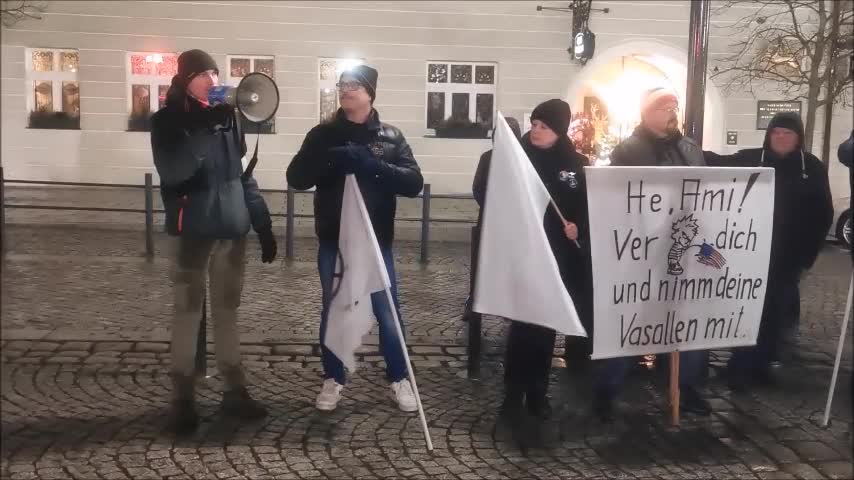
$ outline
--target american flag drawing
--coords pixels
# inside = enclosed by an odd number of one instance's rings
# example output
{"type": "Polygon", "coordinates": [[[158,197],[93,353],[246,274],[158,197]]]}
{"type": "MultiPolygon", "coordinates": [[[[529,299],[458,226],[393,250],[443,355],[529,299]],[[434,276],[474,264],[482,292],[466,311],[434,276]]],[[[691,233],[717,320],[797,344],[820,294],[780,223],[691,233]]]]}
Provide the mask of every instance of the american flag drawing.
{"type": "Polygon", "coordinates": [[[726,259],[711,245],[705,242],[701,245],[700,252],[696,255],[699,263],[719,269],[726,265],[726,259]]]}

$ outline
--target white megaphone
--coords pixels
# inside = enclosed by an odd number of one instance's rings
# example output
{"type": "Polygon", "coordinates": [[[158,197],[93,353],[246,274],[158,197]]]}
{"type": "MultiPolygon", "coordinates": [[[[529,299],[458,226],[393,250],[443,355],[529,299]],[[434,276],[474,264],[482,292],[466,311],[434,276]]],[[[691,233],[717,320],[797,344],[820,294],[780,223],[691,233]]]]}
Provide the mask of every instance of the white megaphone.
{"type": "Polygon", "coordinates": [[[208,95],[208,101],[211,105],[226,104],[233,106],[248,120],[254,123],[264,123],[275,115],[279,105],[279,92],[276,84],[273,79],[263,73],[253,72],[243,78],[237,87],[225,86],[216,86],[211,88],[208,95]]]}

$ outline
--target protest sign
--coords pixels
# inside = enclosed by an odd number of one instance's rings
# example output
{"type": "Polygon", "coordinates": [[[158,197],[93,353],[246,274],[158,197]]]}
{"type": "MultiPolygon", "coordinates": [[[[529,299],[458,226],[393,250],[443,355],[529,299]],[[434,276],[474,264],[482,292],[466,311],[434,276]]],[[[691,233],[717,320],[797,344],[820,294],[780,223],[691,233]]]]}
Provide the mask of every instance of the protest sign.
{"type": "Polygon", "coordinates": [[[764,302],[773,224],[774,170],[765,168],[615,167],[587,167],[594,294],[594,359],[690,350],[755,345],[764,302]]]}

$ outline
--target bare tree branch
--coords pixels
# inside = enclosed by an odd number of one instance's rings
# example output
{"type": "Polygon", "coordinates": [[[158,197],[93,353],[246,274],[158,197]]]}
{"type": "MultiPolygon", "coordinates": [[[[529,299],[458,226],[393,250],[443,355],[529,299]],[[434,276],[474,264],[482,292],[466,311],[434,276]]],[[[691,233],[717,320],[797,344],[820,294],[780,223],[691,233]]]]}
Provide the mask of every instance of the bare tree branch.
{"type": "Polygon", "coordinates": [[[10,27],[23,20],[30,19],[42,19],[40,14],[47,10],[47,6],[45,2],[38,2],[2,0],[0,3],[0,16],[3,26],[10,27]]]}
{"type": "Polygon", "coordinates": [[[736,41],[730,44],[731,53],[719,59],[711,76],[727,93],[739,89],[755,93],[776,91],[788,99],[805,99],[807,107],[805,118],[807,133],[806,145],[811,145],[816,121],[816,112],[819,107],[834,104],[848,105],[852,100],[852,76],[834,72],[854,52],[854,25],[854,0],[755,0],[751,2],[727,1],[714,10],[717,15],[725,14],[736,5],[751,5],[750,13],[718,27],[726,30],[736,41]]]}

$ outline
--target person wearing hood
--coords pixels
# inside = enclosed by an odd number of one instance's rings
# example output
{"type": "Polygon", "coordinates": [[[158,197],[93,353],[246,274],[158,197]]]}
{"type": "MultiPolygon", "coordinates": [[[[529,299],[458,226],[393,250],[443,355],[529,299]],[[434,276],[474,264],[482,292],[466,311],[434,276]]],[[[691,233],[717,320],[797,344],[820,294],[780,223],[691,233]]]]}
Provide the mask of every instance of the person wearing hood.
{"type": "MultiPolygon", "coordinates": [[[[587,158],[576,152],[567,134],[571,117],[570,106],[562,100],[553,99],[536,106],[531,115],[531,130],[522,139],[521,143],[533,166],[567,223],[550,206],[544,216],[544,229],[561,276],[589,335],[592,331],[590,309],[592,292],[586,186],[583,167],[588,164],[587,158]]],[[[505,369],[505,395],[501,414],[509,420],[517,419],[525,409],[536,418],[544,419],[549,417],[551,410],[547,397],[556,332],[545,327],[513,321],[508,336],[505,369]]],[[[486,174],[478,177],[473,188],[474,192],[485,192],[486,174]]],[[[493,196],[502,192],[488,192],[493,196]]]]}
{"type": "Polygon", "coordinates": [[[322,295],[320,331],[323,372],[323,383],[314,405],[320,411],[331,411],[337,408],[347,381],[344,364],[324,343],[330,304],[337,290],[336,272],[343,266],[337,264],[339,257],[339,235],[346,175],[355,174],[390,280],[393,305],[389,305],[385,292],[372,293],[371,301],[379,329],[380,348],[386,363],[386,377],[390,384],[391,394],[400,410],[411,413],[418,408],[410,381],[401,343],[397,333],[392,307],[399,313],[400,329],[404,328],[397,296],[397,282],[394,264],[393,245],[397,195],[413,198],[423,189],[423,176],[405,137],[398,128],[380,121],[379,114],[373,106],[377,93],[378,71],[366,65],[359,65],[342,73],[337,85],[341,107],[331,120],[320,124],[309,131],[287,170],[287,180],[290,187],[300,190],[316,187],[314,207],[315,227],[319,242],[318,265],[322,295]]]}
{"type": "Polygon", "coordinates": [[[730,388],[736,391],[743,391],[755,383],[774,383],[770,367],[776,356],[784,329],[798,324],[799,308],[799,282],[803,273],[812,267],[817,258],[833,220],[833,208],[827,169],[819,159],[804,149],[804,128],[800,115],[794,112],[782,112],[775,115],[769,123],[762,147],[742,150],[732,155],[713,155],[715,165],[725,166],[768,167],[775,169],[775,187],[772,242],[765,302],[756,346],[735,349],[728,366],[730,388]]]}
{"type": "Polygon", "coordinates": [[[267,414],[266,409],[249,395],[241,362],[237,314],[243,283],[247,235],[251,226],[257,234],[261,244],[263,262],[270,263],[276,258],[276,245],[269,211],[255,180],[243,171],[242,160],[246,152],[246,144],[238,125],[234,108],[226,105],[210,106],[207,100],[209,89],[218,83],[218,68],[212,57],[202,50],[189,50],[178,57],[178,71],[167,94],[165,106],[151,117],[151,143],[154,163],[160,180],[168,234],[173,237],[172,273],[175,293],[171,340],[172,413],[170,429],[180,434],[193,432],[200,421],[194,403],[195,360],[198,335],[208,275],[210,282],[210,295],[217,363],[225,385],[221,406],[225,415],[250,420],[261,418],[267,414]]]}
{"type": "MultiPolygon", "coordinates": [[[[611,166],[644,166],[701,167],[706,165],[701,148],[690,138],[683,135],[679,130],[677,117],[679,110],[678,98],[674,92],[660,87],[645,92],[641,104],[641,122],[630,137],[615,147],[611,156],[611,166]]],[[[703,416],[710,416],[711,408],[708,402],[700,396],[697,387],[703,377],[702,373],[707,361],[707,352],[702,350],[680,352],[680,407],[683,411],[703,416]]],[[[603,361],[594,386],[594,411],[601,420],[606,422],[612,420],[614,400],[634,357],[620,357],[603,361]]]]}

